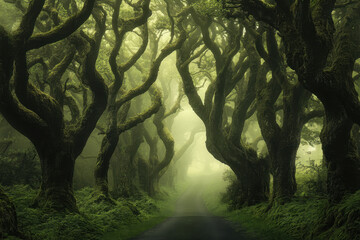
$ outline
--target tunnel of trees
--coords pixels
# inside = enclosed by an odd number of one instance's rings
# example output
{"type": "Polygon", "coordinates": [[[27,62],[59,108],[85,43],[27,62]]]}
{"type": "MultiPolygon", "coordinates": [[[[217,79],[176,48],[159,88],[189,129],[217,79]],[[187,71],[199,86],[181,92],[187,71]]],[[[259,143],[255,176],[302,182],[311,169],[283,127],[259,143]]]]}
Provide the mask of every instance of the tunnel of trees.
{"type": "MultiPolygon", "coordinates": [[[[108,212],[112,210],[121,216],[121,209],[127,208],[135,216],[142,216],[143,208],[158,209],[152,201],[166,197],[187,182],[195,166],[201,166],[210,174],[212,165],[221,166],[223,202],[231,209],[249,209],[253,206],[264,206],[263,216],[302,199],[323,202],[316,206],[318,217],[311,230],[305,229],[301,239],[360,239],[360,103],[358,94],[360,90],[360,0],[82,0],[0,0],[0,238],[15,236],[21,239],[46,239],[32,236],[32,230],[23,220],[30,211],[41,211],[41,215],[81,216],[86,211],[108,212]],[[27,191],[34,193],[23,197],[29,201],[17,200],[17,194],[27,191]],[[85,206],[83,197],[92,202],[93,207],[85,206]],[[208,155],[193,157],[203,151],[208,155]]],[[[209,189],[215,181],[208,181],[209,189]]]]}

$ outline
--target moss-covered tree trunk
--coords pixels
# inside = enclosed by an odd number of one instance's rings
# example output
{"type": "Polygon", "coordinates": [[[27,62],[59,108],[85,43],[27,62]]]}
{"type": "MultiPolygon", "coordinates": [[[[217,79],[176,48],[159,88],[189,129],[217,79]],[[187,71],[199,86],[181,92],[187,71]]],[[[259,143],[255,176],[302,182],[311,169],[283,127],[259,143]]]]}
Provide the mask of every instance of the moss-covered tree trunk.
{"type": "Polygon", "coordinates": [[[263,158],[259,158],[254,150],[250,148],[245,148],[233,145],[227,141],[222,142],[220,137],[218,141],[214,141],[216,145],[215,146],[207,140],[207,147],[210,153],[218,158],[222,162],[228,165],[235,174],[237,178],[239,187],[238,191],[238,199],[235,200],[238,207],[252,205],[266,201],[269,197],[269,185],[270,183],[269,166],[268,160],[263,158]],[[241,161],[241,159],[246,159],[246,161],[241,161]],[[221,157],[219,155],[221,150],[221,157]]]}
{"type": "Polygon", "coordinates": [[[109,198],[108,175],[108,171],[110,163],[111,158],[116,148],[119,141],[119,136],[117,132],[117,129],[109,129],[102,141],[100,151],[98,155],[94,173],[96,190],[105,197],[105,199],[109,198]]]}
{"type": "Polygon", "coordinates": [[[34,206],[40,206],[44,208],[52,209],[60,211],[65,209],[72,212],[77,211],[76,201],[73,192],[73,176],[75,161],[74,153],[72,151],[70,144],[60,142],[57,146],[45,146],[44,149],[37,149],[41,163],[42,177],[40,191],[34,202],[34,206]]]}
{"type": "Polygon", "coordinates": [[[139,169],[139,165],[136,165],[137,161],[137,153],[141,143],[143,142],[142,129],[142,125],[136,127],[125,133],[122,137],[121,145],[118,146],[118,152],[113,160],[112,168],[113,168],[114,187],[114,191],[117,195],[125,197],[129,197],[133,196],[136,190],[135,184],[137,175],[136,168],[137,166],[139,169]]]}
{"type": "Polygon", "coordinates": [[[168,128],[164,123],[165,117],[171,115],[165,112],[165,107],[161,107],[159,111],[154,116],[153,122],[156,127],[156,132],[157,136],[152,137],[148,130],[144,129],[143,133],[146,141],[150,148],[148,159],[148,161],[143,161],[141,165],[144,169],[140,170],[139,177],[142,178],[142,185],[144,188],[143,190],[149,194],[152,198],[158,191],[158,187],[159,181],[163,171],[166,171],[166,169],[172,161],[174,154],[174,140],[168,128]],[[158,137],[164,145],[165,149],[165,154],[162,160],[159,159],[158,150],[158,137]],[[140,175],[142,171],[146,176],[146,177],[140,175]]]}
{"type": "Polygon", "coordinates": [[[332,104],[331,108],[325,108],[326,115],[323,128],[320,135],[324,154],[324,159],[328,170],[327,181],[327,190],[330,197],[330,201],[339,202],[348,192],[353,193],[360,189],[360,162],[357,147],[351,135],[351,131],[353,123],[348,117],[343,107],[336,104],[332,104]]]}
{"type": "Polygon", "coordinates": [[[245,25],[254,39],[255,45],[247,44],[247,50],[253,59],[259,58],[257,54],[263,58],[265,63],[260,67],[256,86],[257,96],[257,117],[261,132],[268,150],[270,162],[270,171],[273,176],[273,184],[272,201],[283,203],[290,200],[295,193],[297,188],[295,176],[296,168],[295,163],[297,151],[300,144],[302,126],[313,117],[321,116],[322,112],[318,111],[305,112],[305,108],[309,99],[311,94],[302,87],[299,83],[293,82],[289,79],[285,65],[282,52],[278,45],[274,31],[270,29],[266,29],[266,40],[264,42],[262,33],[265,29],[261,26],[256,30],[250,22],[245,21],[245,25]],[[277,118],[279,109],[283,110],[282,124],[279,124],[277,118]],[[282,92],[282,104],[280,108],[275,105],[281,95],[282,92]],[[270,70],[272,78],[268,80],[266,75],[270,70]],[[253,52],[256,45],[257,55],[253,52]]]}
{"type": "MultiPolygon", "coordinates": [[[[27,10],[22,19],[18,30],[13,33],[11,37],[0,27],[0,49],[7,50],[0,57],[0,110],[6,120],[17,130],[28,138],[34,145],[40,157],[42,173],[43,177],[40,192],[35,201],[35,205],[60,211],[77,211],[76,202],[73,194],[72,183],[75,160],[81,153],[98,120],[106,107],[107,101],[107,88],[101,75],[97,72],[95,65],[105,28],[106,16],[100,11],[92,11],[95,1],[91,0],[85,1],[83,8],[74,16],[67,19],[54,29],[44,33],[33,33],[35,22],[44,5],[44,1],[35,0],[30,2],[27,10]],[[27,51],[38,48],[61,40],[67,37],[79,28],[87,19],[92,13],[96,21],[96,30],[93,38],[74,37],[74,43],[78,49],[82,49],[81,68],[81,78],[91,90],[93,94],[92,102],[84,111],[83,116],[79,118],[76,125],[65,125],[62,100],[67,89],[61,89],[62,94],[50,96],[39,89],[29,81],[29,76],[27,62],[27,51]],[[13,74],[15,94],[10,86],[10,80],[13,74]]],[[[71,62],[76,52],[71,45],[71,51],[52,70],[50,75],[53,82],[59,80],[71,62]]]]}
{"type": "Polygon", "coordinates": [[[239,193],[239,207],[243,206],[249,206],[263,202],[268,200],[269,196],[269,188],[270,180],[269,173],[267,165],[269,164],[261,159],[256,159],[255,161],[248,164],[242,164],[240,170],[232,169],[237,177],[240,186],[239,193]]]}
{"type": "Polygon", "coordinates": [[[276,161],[272,161],[273,187],[273,197],[282,200],[280,201],[291,199],[295,193],[297,189],[295,174],[296,170],[295,163],[298,145],[294,145],[281,148],[283,145],[278,147],[280,148],[278,154],[276,154],[276,161]]]}

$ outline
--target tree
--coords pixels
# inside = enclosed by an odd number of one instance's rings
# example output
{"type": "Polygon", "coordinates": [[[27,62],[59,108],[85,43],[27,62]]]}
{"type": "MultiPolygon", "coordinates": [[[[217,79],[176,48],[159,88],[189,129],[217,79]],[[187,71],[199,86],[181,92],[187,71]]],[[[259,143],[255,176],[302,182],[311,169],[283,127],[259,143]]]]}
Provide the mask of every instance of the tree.
{"type": "Polygon", "coordinates": [[[240,41],[243,34],[243,26],[238,23],[233,23],[220,18],[215,20],[208,16],[202,15],[190,6],[191,15],[194,23],[187,23],[195,27],[187,29],[189,37],[177,54],[177,67],[184,84],[184,90],[189,100],[189,104],[204,123],[207,137],[206,144],[208,150],[215,158],[227,165],[234,171],[239,182],[239,204],[254,204],[266,200],[268,196],[268,189],[269,179],[268,164],[265,159],[258,157],[256,151],[244,145],[241,141],[241,137],[249,109],[255,98],[254,88],[256,81],[256,77],[251,77],[245,86],[246,93],[242,92],[238,85],[245,73],[250,68],[250,75],[255,76],[257,69],[252,67],[245,60],[247,53],[240,51],[240,41]],[[204,53],[207,48],[211,52],[215,66],[215,80],[212,80],[212,76],[207,76],[210,80],[203,101],[199,95],[188,64],[197,59],[203,59],[204,53]],[[230,93],[234,93],[235,97],[233,110],[229,117],[224,110],[230,93]],[[235,58],[237,54],[241,55],[235,58]]]}
{"type": "Polygon", "coordinates": [[[105,108],[107,103],[107,88],[101,75],[97,72],[95,65],[101,41],[105,31],[105,24],[106,14],[99,6],[94,9],[95,0],[85,1],[83,8],[75,14],[47,32],[33,33],[36,21],[44,6],[44,1],[32,0],[29,5],[16,32],[9,33],[0,25],[0,48],[2,52],[0,62],[0,111],[8,122],[17,130],[29,139],[34,145],[40,158],[42,173],[42,181],[40,191],[35,202],[36,206],[52,208],[61,211],[77,211],[76,201],[73,195],[72,182],[75,160],[84,147],[88,138],[105,108]],[[81,64],[81,79],[92,90],[93,100],[76,124],[65,126],[62,101],[55,95],[48,95],[29,81],[29,75],[27,67],[27,52],[59,41],[68,37],[78,29],[89,17],[92,12],[96,23],[96,32],[93,39],[83,33],[81,37],[73,35],[72,41],[75,46],[71,46],[70,52],[57,67],[62,69],[57,73],[62,75],[65,70],[70,58],[75,55],[75,47],[83,58],[81,64]],[[15,96],[12,91],[12,76],[14,80],[15,96]]]}
{"type": "MultiPolygon", "coordinates": [[[[185,143],[178,148],[175,148],[175,151],[174,156],[171,162],[167,168],[166,167],[166,172],[161,176],[160,181],[170,187],[175,187],[174,183],[178,173],[179,168],[182,168],[182,171],[186,172],[186,170],[189,165],[189,161],[183,160],[179,162],[184,163],[185,167],[179,164],[178,164],[180,159],[182,159],[185,154],[189,152],[197,134],[204,131],[205,130],[199,127],[198,128],[194,127],[191,131],[189,136],[185,143]]],[[[185,179],[181,179],[181,181],[183,180],[185,179]]]]}
{"type": "MultiPolygon", "coordinates": [[[[165,119],[173,114],[177,112],[180,107],[180,102],[182,98],[182,94],[179,90],[178,100],[170,110],[166,112],[166,109],[163,105],[160,109],[154,116],[153,123],[155,125],[157,134],[153,137],[147,129],[143,127],[143,134],[147,144],[149,145],[149,159],[150,160],[146,161],[142,158],[139,159],[139,176],[141,179],[140,183],[141,183],[143,188],[150,196],[154,196],[158,190],[158,183],[161,177],[173,159],[175,151],[174,150],[174,140],[169,129],[165,124],[165,119]],[[158,139],[159,137],[165,148],[165,153],[163,158],[160,162],[158,147],[158,139]]],[[[152,90],[158,90],[160,89],[154,86],[152,90]]]]}
{"type": "Polygon", "coordinates": [[[143,142],[142,128],[144,127],[140,123],[139,125],[127,131],[120,135],[120,139],[111,161],[111,165],[113,180],[113,189],[114,195],[123,197],[128,198],[135,195],[138,191],[138,175],[137,173],[139,169],[138,164],[138,153],[140,146],[143,142]]]}
{"type": "Polygon", "coordinates": [[[254,45],[248,43],[251,41],[244,41],[250,56],[256,59],[255,47],[257,52],[264,60],[264,64],[260,68],[260,61],[257,59],[259,72],[256,84],[256,101],[257,117],[261,132],[268,149],[270,164],[270,170],[273,177],[273,183],[272,202],[274,201],[282,203],[290,200],[295,193],[297,188],[295,176],[296,168],[295,161],[298,148],[300,144],[302,127],[312,118],[322,116],[323,112],[316,109],[311,111],[306,107],[312,94],[305,90],[299,82],[288,73],[283,57],[283,53],[279,46],[273,29],[265,29],[261,24],[259,28],[255,29],[255,24],[243,19],[247,31],[253,38],[254,45]],[[282,110],[282,117],[280,123],[278,123],[277,116],[277,110],[282,110]],[[271,71],[271,79],[267,81],[267,71],[271,71]],[[283,99],[279,108],[276,104],[279,98],[283,99]],[[266,41],[263,41],[263,35],[266,35],[266,41]]]}
{"type": "Polygon", "coordinates": [[[352,193],[360,189],[360,161],[351,133],[354,123],[359,124],[358,116],[360,105],[352,76],[355,60],[360,57],[359,39],[360,3],[356,2],[346,9],[346,14],[341,22],[335,27],[332,17],[332,13],[335,7],[335,0],[329,1],[278,1],[274,3],[267,3],[257,0],[224,1],[225,8],[231,7],[235,11],[230,11],[231,15],[236,17],[242,14],[237,11],[240,9],[254,16],[258,21],[262,21],[268,24],[278,31],[282,38],[286,55],[287,64],[296,71],[299,81],[305,88],[318,97],[324,106],[325,112],[325,120],[321,135],[322,147],[328,171],[327,183],[330,202],[338,202],[348,193],[352,193]]]}
{"type": "MultiPolygon", "coordinates": [[[[167,45],[163,48],[158,56],[154,55],[149,72],[144,78],[140,85],[128,91],[124,91],[119,99],[116,99],[122,84],[125,72],[133,66],[145,50],[148,40],[148,30],[146,25],[143,37],[143,44],[135,54],[125,64],[118,66],[116,62],[116,58],[121,44],[121,40],[125,33],[144,23],[149,15],[149,7],[150,1],[138,2],[142,7],[142,14],[133,19],[123,20],[122,28],[118,29],[118,17],[121,1],[117,1],[115,5],[115,9],[113,17],[113,28],[115,35],[115,45],[109,60],[115,80],[111,90],[109,109],[109,127],[105,134],[100,152],[98,156],[97,166],[95,170],[95,174],[96,184],[101,193],[108,197],[107,173],[109,168],[109,162],[118,142],[120,134],[142,122],[160,109],[161,102],[158,90],[154,89],[150,91],[154,99],[154,103],[150,108],[125,122],[118,125],[118,111],[123,105],[135,97],[148,91],[157,78],[159,69],[162,62],[165,58],[181,46],[185,39],[185,35],[182,31],[174,42],[173,40],[174,36],[174,32],[172,38],[167,45]]],[[[177,24],[182,21],[183,16],[180,16],[177,24]]]]}

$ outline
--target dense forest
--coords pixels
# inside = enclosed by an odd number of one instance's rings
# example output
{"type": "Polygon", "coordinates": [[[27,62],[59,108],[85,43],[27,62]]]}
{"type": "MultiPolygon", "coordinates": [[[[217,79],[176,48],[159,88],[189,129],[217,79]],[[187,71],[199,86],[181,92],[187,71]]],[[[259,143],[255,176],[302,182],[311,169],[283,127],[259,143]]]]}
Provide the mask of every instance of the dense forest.
{"type": "Polygon", "coordinates": [[[233,229],[211,234],[208,227],[198,231],[202,238],[181,234],[194,231],[198,223],[177,232],[172,237],[156,238],[146,235],[137,239],[305,239],[360,240],[360,65],[360,0],[60,0],[0,0],[0,239],[130,239],[163,222],[173,221],[170,216],[184,217],[189,205],[193,205],[191,217],[199,215],[224,229],[231,225],[243,238],[229,236],[233,229]]]}

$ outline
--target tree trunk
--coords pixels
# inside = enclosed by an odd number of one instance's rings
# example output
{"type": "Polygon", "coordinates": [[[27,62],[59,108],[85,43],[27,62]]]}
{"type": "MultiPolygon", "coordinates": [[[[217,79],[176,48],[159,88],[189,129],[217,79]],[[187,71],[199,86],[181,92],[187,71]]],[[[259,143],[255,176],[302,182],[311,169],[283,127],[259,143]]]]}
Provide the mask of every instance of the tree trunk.
{"type": "Polygon", "coordinates": [[[177,170],[176,172],[175,165],[173,164],[171,165],[170,165],[166,171],[163,176],[162,175],[159,181],[160,184],[170,188],[173,189],[175,188],[175,179],[177,175],[177,170]]]}
{"type": "Polygon", "coordinates": [[[98,193],[107,199],[111,198],[110,197],[109,195],[108,178],[108,171],[110,163],[111,158],[115,150],[119,140],[119,137],[117,133],[116,129],[110,129],[106,134],[104,138],[103,139],[101,147],[100,152],[97,158],[97,161],[94,173],[95,181],[95,186],[98,193]]]}
{"type": "Polygon", "coordinates": [[[136,173],[134,165],[134,156],[130,156],[128,155],[128,151],[125,151],[125,153],[121,159],[119,159],[118,167],[117,172],[117,177],[118,181],[114,190],[115,191],[121,196],[125,197],[129,197],[134,195],[136,188],[134,182],[136,177],[136,173]]]}
{"type": "MultiPolygon", "coordinates": [[[[237,177],[239,189],[239,196],[237,202],[238,207],[244,206],[248,206],[256,204],[262,202],[267,201],[269,196],[269,182],[270,184],[269,165],[267,159],[263,158],[258,158],[257,154],[254,150],[242,148],[242,151],[238,148],[234,148],[222,152],[223,161],[231,168],[237,177]],[[247,157],[244,160],[244,154],[247,157]]],[[[217,156],[216,152],[214,152],[210,145],[207,144],[208,150],[215,156],[217,156]]]]}
{"type": "Polygon", "coordinates": [[[295,176],[296,168],[295,164],[296,156],[299,144],[291,144],[284,142],[280,142],[276,154],[274,157],[275,161],[272,161],[273,188],[272,199],[273,200],[279,203],[283,203],[289,201],[293,196],[297,190],[297,186],[295,176]]]}
{"type": "Polygon", "coordinates": [[[66,144],[53,147],[46,146],[42,149],[37,148],[41,162],[42,174],[42,179],[40,191],[34,202],[34,206],[49,209],[53,209],[57,211],[61,211],[78,212],[73,191],[73,177],[75,158],[71,148],[66,144]]]}
{"type": "Polygon", "coordinates": [[[240,171],[236,171],[235,173],[240,184],[240,193],[239,191],[240,197],[240,204],[246,206],[250,206],[262,202],[267,201],[269,194],[269,183],[270,181],[268,169],[266,166],[268,165],[265,161],[261,160],[257,162],[250,162],[246,164],[242,164],[240,171]]]}
{"type": "Polygon", "coordinates": [[[155,193],[156,195],[158,189],[159,179],[158,175],[154,174],[153,171],[154,166],[148,163],[145,159],[139,158],[138,161],[138,172],[140,185],[143,190],[151,197],[155,196],[155,193]]]}
{"type": "Polygon", "coordinates": [[[326,165],[328,169],[327,184],[329,199],[332,202],[339,202],[346,193],[353,193],[359,189],[360,189],[360,164],[356,146],[354,143],[353,138],[350,136],[353,123],[348,117],[342,106],[336,105],[334,104],[330,107],[325,104],[325,109],[326,117],[324,121],[324,125],[320,136],[326,165]]]}

